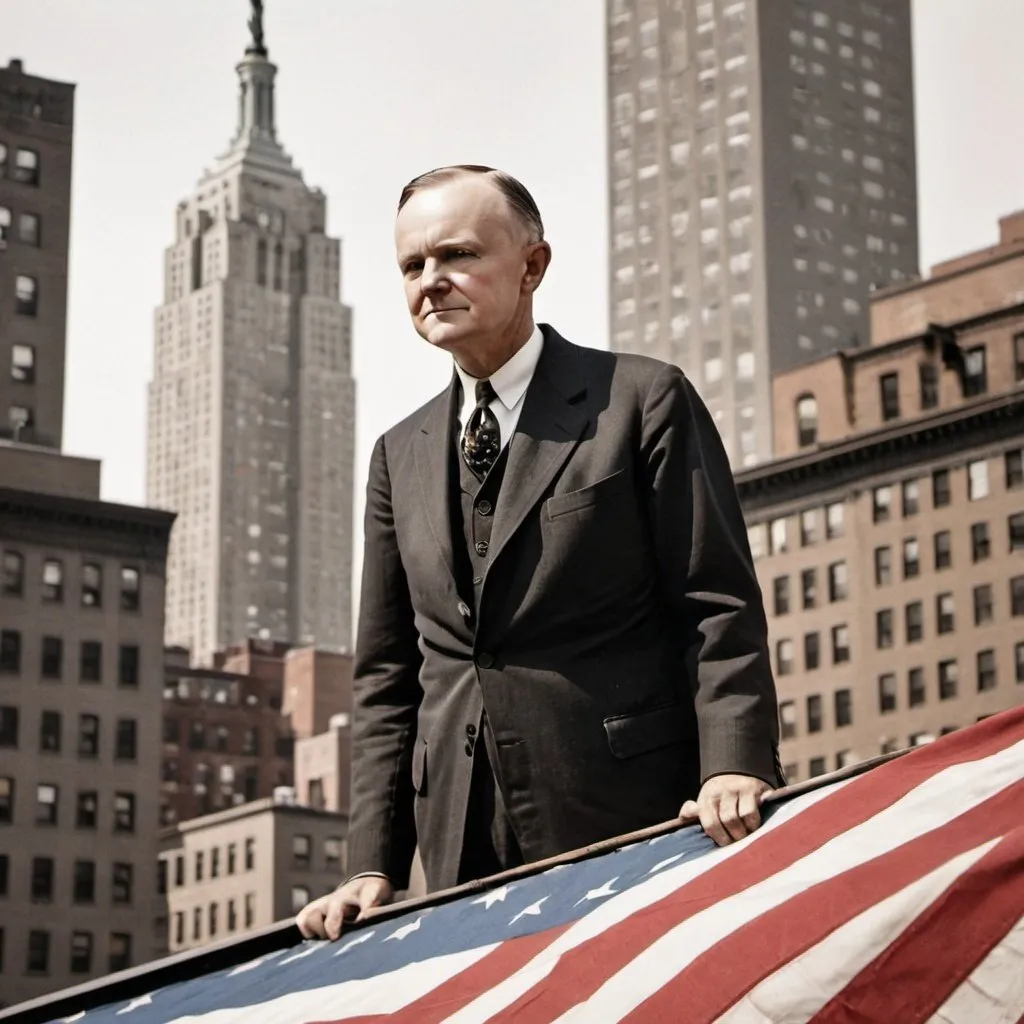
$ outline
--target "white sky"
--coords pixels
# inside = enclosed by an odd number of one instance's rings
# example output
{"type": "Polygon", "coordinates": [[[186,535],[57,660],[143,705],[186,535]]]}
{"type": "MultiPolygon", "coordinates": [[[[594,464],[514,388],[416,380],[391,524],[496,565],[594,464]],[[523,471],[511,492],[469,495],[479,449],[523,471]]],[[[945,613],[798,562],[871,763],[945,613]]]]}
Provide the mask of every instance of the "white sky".
{"type": "MultiPolygon", "coordinates": [[[[556,257],[539,298],[538,314],[573,340],[598,347],[607,345],[604,0],[431,0],[266,0],[266,38],[278,70],[278,135],[307,178],[328,193],[330,234],[343,238],[343,299],[355,307],[354,371],[357,381],[356,515],[361,524],[367,458],[377,435],[444,386],[451,369],[446,356],[429,350],[408,325],[392,250],[393,210],[400,187],[414,174],[444,163],[477,162],[501,166],[524,180],[540,204],[556,257]]],[[[247,0],[0,0],[0,63],[21,56],[29,72],[77,83],[65,448],[71,453],[103,458],[103,497],[133,503],[144,501],[146,388],[151,366],[153,308],[161,301],[163,249],[172,239],[174,209],[234,132],[237,89],[233,67],[247,44],[247,0]]],[[[914,0],[919,182],[923,265],[994,242],[997,217],[1024,206],[1024,118],[1014,112],[1021,99],[1020,40],[1024,38],[1023,0],[914,0]]]]}

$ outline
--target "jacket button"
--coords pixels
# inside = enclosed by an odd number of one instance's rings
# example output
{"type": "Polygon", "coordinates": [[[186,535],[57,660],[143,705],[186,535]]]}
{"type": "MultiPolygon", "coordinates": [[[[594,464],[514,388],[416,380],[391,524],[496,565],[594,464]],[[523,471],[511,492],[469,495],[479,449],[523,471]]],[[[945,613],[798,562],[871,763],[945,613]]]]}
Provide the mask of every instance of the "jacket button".
{"type": "Polygon", "coordinates": [[[472,724],[468,724],[466,727],[466,735],[471,738],[475,737],[477,731],[476,726],[472,724]]]}
{"type": "Polygon", "coordinates": [[[491,668],[494,664],[494,660],[493,656],[485,652],[478,655],[476,660],[479,667],[485,669],[491,668]]]}
{"type": "Polygon", "coordinates": [[[478,541],[475,545],[475,549],[478,555],[483,556],[487,554],[488,548],[489,546],[487,541],[478,541]]]}
{"type": "Polygon", "coordinates": [[[467,757],[472,757],[474,752],[474,747],[473,742],[467,741],[464,748],[464,751],[467,757]]]}
{"type": "Polygon", "coordinates": [[[489,501],[485,500],[481,500],[476,506],[476,510],[481,516],[489,516],[493,510],[493,507],[489,501]]]}
{"type": "Polygon", "coordinates": [[[459,601],[457,608],[458,611],[463,618],[469,619],[472,614],[471,609],[465,601],[459,601]]]}

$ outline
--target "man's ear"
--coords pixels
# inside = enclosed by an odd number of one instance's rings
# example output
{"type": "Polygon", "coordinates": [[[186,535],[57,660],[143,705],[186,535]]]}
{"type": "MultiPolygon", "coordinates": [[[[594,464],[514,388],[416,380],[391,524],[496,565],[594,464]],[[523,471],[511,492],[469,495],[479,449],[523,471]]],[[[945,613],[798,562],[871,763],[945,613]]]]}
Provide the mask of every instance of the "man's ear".
{"type": "Polygon", "coordinates": [[[531,293],[537,289],[543,280],[551,261],[551,247],[545,240],[531,245],[526,255],[526,265],[521,287],[523,291],[531,293]]]}

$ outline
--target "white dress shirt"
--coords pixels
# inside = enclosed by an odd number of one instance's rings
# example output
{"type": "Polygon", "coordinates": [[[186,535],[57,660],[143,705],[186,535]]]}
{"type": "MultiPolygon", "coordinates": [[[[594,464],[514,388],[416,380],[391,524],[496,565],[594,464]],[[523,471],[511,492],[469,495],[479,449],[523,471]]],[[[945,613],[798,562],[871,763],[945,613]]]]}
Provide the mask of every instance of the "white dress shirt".
{"type": "MultiPolygon", "coordinates": [[[[499,425],[502,449],[508,443],[515,431],[522,409],[526,392],[533,376],[543,348],[543,335],[539,327],[535,327],[530,339],[502,366],[488,378],[497,396],[489,405],[499,425]]],[[[455,366],[462,385],[462,404],[459,417],[461,439],[476,404],[476,385],[479,379],[470,375],[456,362],[455,366]]]]}

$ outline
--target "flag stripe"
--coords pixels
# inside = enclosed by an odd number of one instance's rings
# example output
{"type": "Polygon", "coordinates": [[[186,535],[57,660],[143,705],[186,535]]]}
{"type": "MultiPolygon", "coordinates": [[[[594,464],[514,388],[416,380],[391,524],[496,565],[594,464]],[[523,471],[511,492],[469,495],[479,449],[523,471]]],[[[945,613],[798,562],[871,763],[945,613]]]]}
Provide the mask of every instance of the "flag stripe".
{"type": "MultiPolygon", "coordinates": [[[[633,949],[643,947],[626,966],[607,978],[584,1005],[590,1014],[601,1008],[612,1019],[610,1007],[621,1016],[628,1013],[700,955],[735,929],[796,895],[871,857],[875,857],[945,823],[1017,779],[1024,760],[1024,741],[980,761],[957,764],[936,772],[896,802],[852,828],[842,829],[834,820],[826,827],[812,828],[810,820],[829,808],[833,801],[824,802],[776,832],[772,839],[784,846],[761,856],[761,871],[756,859],[746,857],[743,871],[734,859],[730,873],[709,872],[641,917],[635,917],[606,936],[633,949]],[[793,851],[802,855],[794,863],[793,851]]],[[[835,800],[841,817],[852,817],[841,805],[859,805],[857,779],[835,800]]],[[[557,1020],[581,1019],[571,1011],[557,1020]]],[[[607,953],[595,955],[602,964],[607,953]]]]}
{"type": "MultiPolygon", "coordinates": [[[[836,835],[863,824],[915,789],[951,769],[968,770],[982,758],[999,755],[1017,737],[998,723],[985,730],[991,719],[979,724],[975,743],[960,743],[959,758],[937,745],[927,745],[896,761],[888,763],[850,781],[826,801],[817,801],[795,820],[766,834],[759,832],[739,846],[734,857],[716,863],[685,891],[685,897],[676,896],[615,928],[609,928],[588,945],[566,953],[552,971],[544,993],[526,992],[494,1021],[522,1024],[546,1024],[598,992],[615,972],[622,971],[662,932],[653,925],[652,915],[659,915],[659,929],[670,927],[763,881],[809,854],[836,835]]],[[[944,740],[956,740],[959,734],[950,734],[944,740]]]]}
{"type": "Polygon", "coordinates": [[[911,1024],[925,1021],[1001,940],[1024,911],[1024,828],[1017,828],[959,878],[942,897],[919,918],[815,1018],[815,1024],[840,1024],[851,1019],[892,1019],[911,1024]]]}
{"type": "Polygon", "coordinates": [[[1019,1023],[1024,1020],[1024,916],[932,1017],[928,1024],[1007,1024],[1020,1016],[1019,1023]]]}
{"type": "MultiPolygon", "coordinates": [[[[993,841],[960,855],[859,915],[759,984],[718,1020],[715,1024],[765,1024],[769,1021],[806,1022],[865,967],[963,872],[995,845],[993,841]]],[[[886,1016],[882,1019],[897,1024],[896,1019],[886,1016]]]]}
{"type": "Polygon", "coordinates": [[[635,1020],[659,1019],[658,1015],[686,1003],[688,1022],[712,1021],[727,1010],[741,995],[846,922],[956,856],[1009,832],[1018,824],[1024,800],[1024,780],[978,804],[936,831],[917,836],[890,852],[852,866],[847,872],[829,877],[733,932],[700,956],[635,1011],[635,1020]]]}

